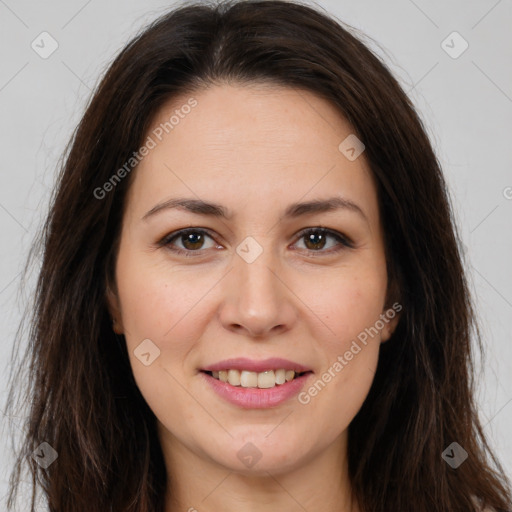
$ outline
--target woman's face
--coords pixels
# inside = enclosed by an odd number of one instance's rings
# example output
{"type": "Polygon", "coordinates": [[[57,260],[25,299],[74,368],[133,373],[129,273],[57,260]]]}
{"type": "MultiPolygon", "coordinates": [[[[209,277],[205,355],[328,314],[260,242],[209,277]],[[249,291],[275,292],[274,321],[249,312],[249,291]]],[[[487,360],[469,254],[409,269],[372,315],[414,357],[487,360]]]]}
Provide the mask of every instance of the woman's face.
{"type": "Polygon", "coordinates": [[[389,338],[398,317],[385,309],[387,281],[383,236],[375,185],[357,139],[348,138],[354,131],[327,102],[308,92],[253,84],[249,86],[218,86],[174,100],[160,111],[147,135],[154,141],[136,171],[128,194],[116,267],[117,296],[109,295],[111,310],[125,336],[135,381],[157,420],[163,449],[169,461],[185,460],[186,455],[239,472],[275,474],[299,468],[316,458],[345,452],[347,428],[367,396],[377,365],[380,342],[389,338]],[[288,381],[292,369],[308,372],[288,381]]]}

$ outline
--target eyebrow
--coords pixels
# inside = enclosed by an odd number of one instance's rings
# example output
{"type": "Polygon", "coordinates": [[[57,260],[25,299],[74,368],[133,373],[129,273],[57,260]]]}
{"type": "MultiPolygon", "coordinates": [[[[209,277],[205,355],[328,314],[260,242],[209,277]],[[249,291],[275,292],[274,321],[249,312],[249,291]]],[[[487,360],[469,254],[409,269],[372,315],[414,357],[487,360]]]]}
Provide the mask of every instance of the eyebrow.
{"type": "MultiPolygon", "coordinates": [[[[348,210],[357,213],[368,223],[368,219],[362,209],[355,203],[347,199],[340,197],[333,197],[331,198],[314,200],[306,202],[296,203],[289,205],[279,220],[290,219],[296,218],[310,214],[327,212],[342,209],[348,210]]],[[[233,215],[230,211],[223,206],[219,204],[196,199],[182,198],[173,198],[156,205],[143,216],[142,220],[146,221],[154,215],[164,210],[173,209],[177,209],[187,211],[196,214],[222,218],[228,220],[232,219],[233,215]]]]}

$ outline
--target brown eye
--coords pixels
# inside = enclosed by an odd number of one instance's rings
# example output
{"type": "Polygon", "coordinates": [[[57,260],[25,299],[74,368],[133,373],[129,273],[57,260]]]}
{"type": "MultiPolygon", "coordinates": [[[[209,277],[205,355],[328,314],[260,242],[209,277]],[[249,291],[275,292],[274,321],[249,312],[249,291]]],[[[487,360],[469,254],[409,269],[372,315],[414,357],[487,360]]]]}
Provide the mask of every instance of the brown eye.
{"type": "Polygon", "coordinates": [[[329,230],[321,228],[313,228],[302,232],[299,236],[299,240],[304,240],[304,245],[306,250],[313,252],[328,253],[335,252],[344,248],[353,246],[351,242],[345,237],[339,233],[329,230]],[[334,240],[334,243],[328,240],[334,240]],[[327,246],[327,250],[322,250],[326,248],[327,246]]]}
{"type": "Polygon", "coordinates": [[[196,232],[190,233],[181,235],[181,241],[184,247],[189,250],[193,250],[200,249],[204,242],[204,234],[196,232]]]}
{"type": "Polygon", "coordinates": [[[306,247],[310,250],[315,250],[324,248],[326,241],[326,236],[324,233],[314,232],[303,236],[304,238],[306,247]]]}
{"type": "Polygon", "coordinates": [[[195,252],[199,253],[203,250],[212,248],[216,246],[212,237],[205,231],[201,229],[186,229],[172,233],[164,238],[159,245],[164,246],[177,253],[181,254],[190,255],[195,252]],[[209,246],[204,246],[209,238],[211,241],[209,246]]]}

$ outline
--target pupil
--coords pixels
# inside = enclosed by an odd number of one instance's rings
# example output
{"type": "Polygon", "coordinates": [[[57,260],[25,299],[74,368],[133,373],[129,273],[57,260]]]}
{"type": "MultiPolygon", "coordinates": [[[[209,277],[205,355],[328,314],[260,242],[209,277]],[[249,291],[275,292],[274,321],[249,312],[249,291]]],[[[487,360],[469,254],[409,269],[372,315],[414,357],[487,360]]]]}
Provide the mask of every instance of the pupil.
{"type": "Polygon", "coordinates": [[[321,247],[312,247],[317,249],[323,247],[325,243],[325,236],[321,233],[313,233],[305,236],[307,237],[306,245],[309,249],[313,248],[308,245],[309,243],[313,244],[311,245],[316,246],[320,243],[321,247]]]}
{"type": "Polygon", "coordinates": [[[184,238],[182,238],[183,244],[187,249],[197,249],[201,246],[203,241],[202,238],[202,234],[195,233],[192,233],[184,235],[184,238]]]}

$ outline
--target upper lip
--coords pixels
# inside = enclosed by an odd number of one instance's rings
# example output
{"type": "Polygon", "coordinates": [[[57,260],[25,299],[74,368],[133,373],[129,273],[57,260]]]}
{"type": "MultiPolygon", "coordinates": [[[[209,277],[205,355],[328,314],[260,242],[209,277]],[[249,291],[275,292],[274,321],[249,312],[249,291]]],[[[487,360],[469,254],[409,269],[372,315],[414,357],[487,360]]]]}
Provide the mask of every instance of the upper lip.
{"type": "Polygon", "coordinates": [[[254,360],[246,358],[233,358],[224,360],[202,368],[203,371],[219,371],[231,369],[250,371],[259,373],[270,370],[279,370],[277,369],[293,370],[297,372],[304,372],[311,371],[311,369],[296,362],[280,358],[270,358],[262,360],[254,360]]]}

